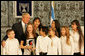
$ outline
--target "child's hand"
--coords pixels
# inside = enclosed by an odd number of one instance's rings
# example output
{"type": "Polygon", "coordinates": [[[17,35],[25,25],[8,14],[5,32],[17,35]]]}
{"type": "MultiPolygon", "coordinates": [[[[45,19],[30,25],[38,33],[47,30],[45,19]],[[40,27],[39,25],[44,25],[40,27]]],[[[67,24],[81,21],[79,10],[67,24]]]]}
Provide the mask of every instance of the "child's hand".
{"type": "Polygon", "coordinates": [[[37,49],[34,47],[33,46],[32,51],[37,49]]]}
{"type": "Polygon", "coordinates": [[[2,44],[2,47],[6,46],[5,45],[5,41],[3,40],[1,44],[2,44]]]}
{"type": "Polygon", "coordinates": [[[32,49],[32,46],[30,45],[26,47],[28,48],[26,49],[32,49]]]}
{"type": "Polygon", "coordinates": [[[81,53],[81,55],[84,55],[84,53],[81,53]]]}

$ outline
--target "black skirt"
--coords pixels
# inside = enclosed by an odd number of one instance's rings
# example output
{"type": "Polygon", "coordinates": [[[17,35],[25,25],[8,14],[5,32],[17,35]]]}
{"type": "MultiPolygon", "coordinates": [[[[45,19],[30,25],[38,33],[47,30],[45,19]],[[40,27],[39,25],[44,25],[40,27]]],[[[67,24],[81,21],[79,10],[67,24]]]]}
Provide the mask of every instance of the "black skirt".
{"type": "Polygon", "coordinates": [[[73,54],[75,55],[80,55],[80,52],[76,52],[76,53],[73,54]]]}

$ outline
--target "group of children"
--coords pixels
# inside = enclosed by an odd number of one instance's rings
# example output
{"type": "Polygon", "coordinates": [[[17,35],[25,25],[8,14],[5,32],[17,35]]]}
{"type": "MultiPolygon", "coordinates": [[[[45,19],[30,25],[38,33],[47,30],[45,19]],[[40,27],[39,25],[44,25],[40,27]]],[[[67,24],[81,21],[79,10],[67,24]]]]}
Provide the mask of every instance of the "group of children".
{"type": "Polygon", "coordinates": [[[69,27],[65,26],[62,26],[60,30],[60,34],[57,29],[56,31],[56,28],[50,27],[49,28],[46,26],[40,26],[39,31],[39,36],[36,36],[36,35],[33,29],[34,29],[33,26],[33,24],[29,23],[28,23],[27,27],[27,31],[26,38],[23,37],[20,44],[19,44],[17,39],[15,38],[15,34],[13,30],[12,29],[8,29],[6,33],[7,33],[8,39],[6,40],[6,44],[4,48],[3,46],[3,55],[22,55],[22,53],[21,49],[24,49],[24,55],[74,55],[78,54],[77,55],[79,54],[83,55],[84,53],[84,35],[82,33],[82,29],[81,31],[80,25],[78,21],[79,20],[74,20],[73,22],[72,20],[71,27],[72,25],[72,30],[69,30],[69,27]],[[61,34],[61,36],[58,35],[61,34]]]}

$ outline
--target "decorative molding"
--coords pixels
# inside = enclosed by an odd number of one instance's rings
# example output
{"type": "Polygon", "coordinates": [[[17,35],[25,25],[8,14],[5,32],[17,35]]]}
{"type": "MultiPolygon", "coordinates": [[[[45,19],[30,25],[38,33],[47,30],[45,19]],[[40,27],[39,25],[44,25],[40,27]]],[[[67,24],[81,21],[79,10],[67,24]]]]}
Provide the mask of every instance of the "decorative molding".
{"type": "MultiPolygon", "coordinates": [[[[22,16],[17,16],[17,9],[16,4],[17,6],[17,1],[14,1],[13,4],[13,9],[14,7],[13,12],[14,10],[13,14],[15,17],[16,18],[22,18],[22,16]]],[[[31,6],[32,9],[31,14],[32,12],[31,18],[33,18],[33,14],[34,10],[33,5],[34,5],[34,1],[32,1],[32,5],[31,6]]]]}

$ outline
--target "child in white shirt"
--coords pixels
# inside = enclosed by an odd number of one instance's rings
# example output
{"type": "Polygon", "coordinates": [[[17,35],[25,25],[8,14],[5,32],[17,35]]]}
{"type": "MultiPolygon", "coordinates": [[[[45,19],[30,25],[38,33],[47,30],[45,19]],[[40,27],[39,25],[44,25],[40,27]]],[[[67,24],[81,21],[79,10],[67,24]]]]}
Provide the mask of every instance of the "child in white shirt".
{"type": "Polygon", "coordinates": [[[71,29],[70,33],[72,37],[74,42],[74,47],[75,45],[74,50],[74,55],[84,55],[84,34],[82,32],[79,21],[77,20],[73,20],[71,23],[72,31],[71,29]]]}
{"type": "Polygon", "coordinates": [[[40,33],[41,36],[38,36],[36,46],[36,55],[48,55],[51,45],[51,39],[47,36],[48,32],[48,28],[45,26],[43,26],[39,29],[40,33]]]}
{"type": "Polygon", "coordinates": [[[61,44],[62,48],[61,46],[62,50],[61,48],[62,52],[62,55],[73,55],[74,53],[74,45],[73,40],[69,33],[69,28],[65,26],[62,26],[61,29],[61,44]]]}
{"type": "Polygon", "coordinates": [[[15,38],[15,34],[13,30],[12,29],[8,29],[6,32],[6,33],[8,37],[7,41],[6,39],[6,44],[3,48],[3,55],[22,55],[21,49],[20,49],[18,40],[15,38]]]}
{"type": "Polygon", "coordinates": [[[61,55],[61,47],[60,38],[58,38],[56,34],[58,32],[53,29],[51,27],[49,30],[49,36],[51,39],[51,47],[49,55],[61,55]]]}

